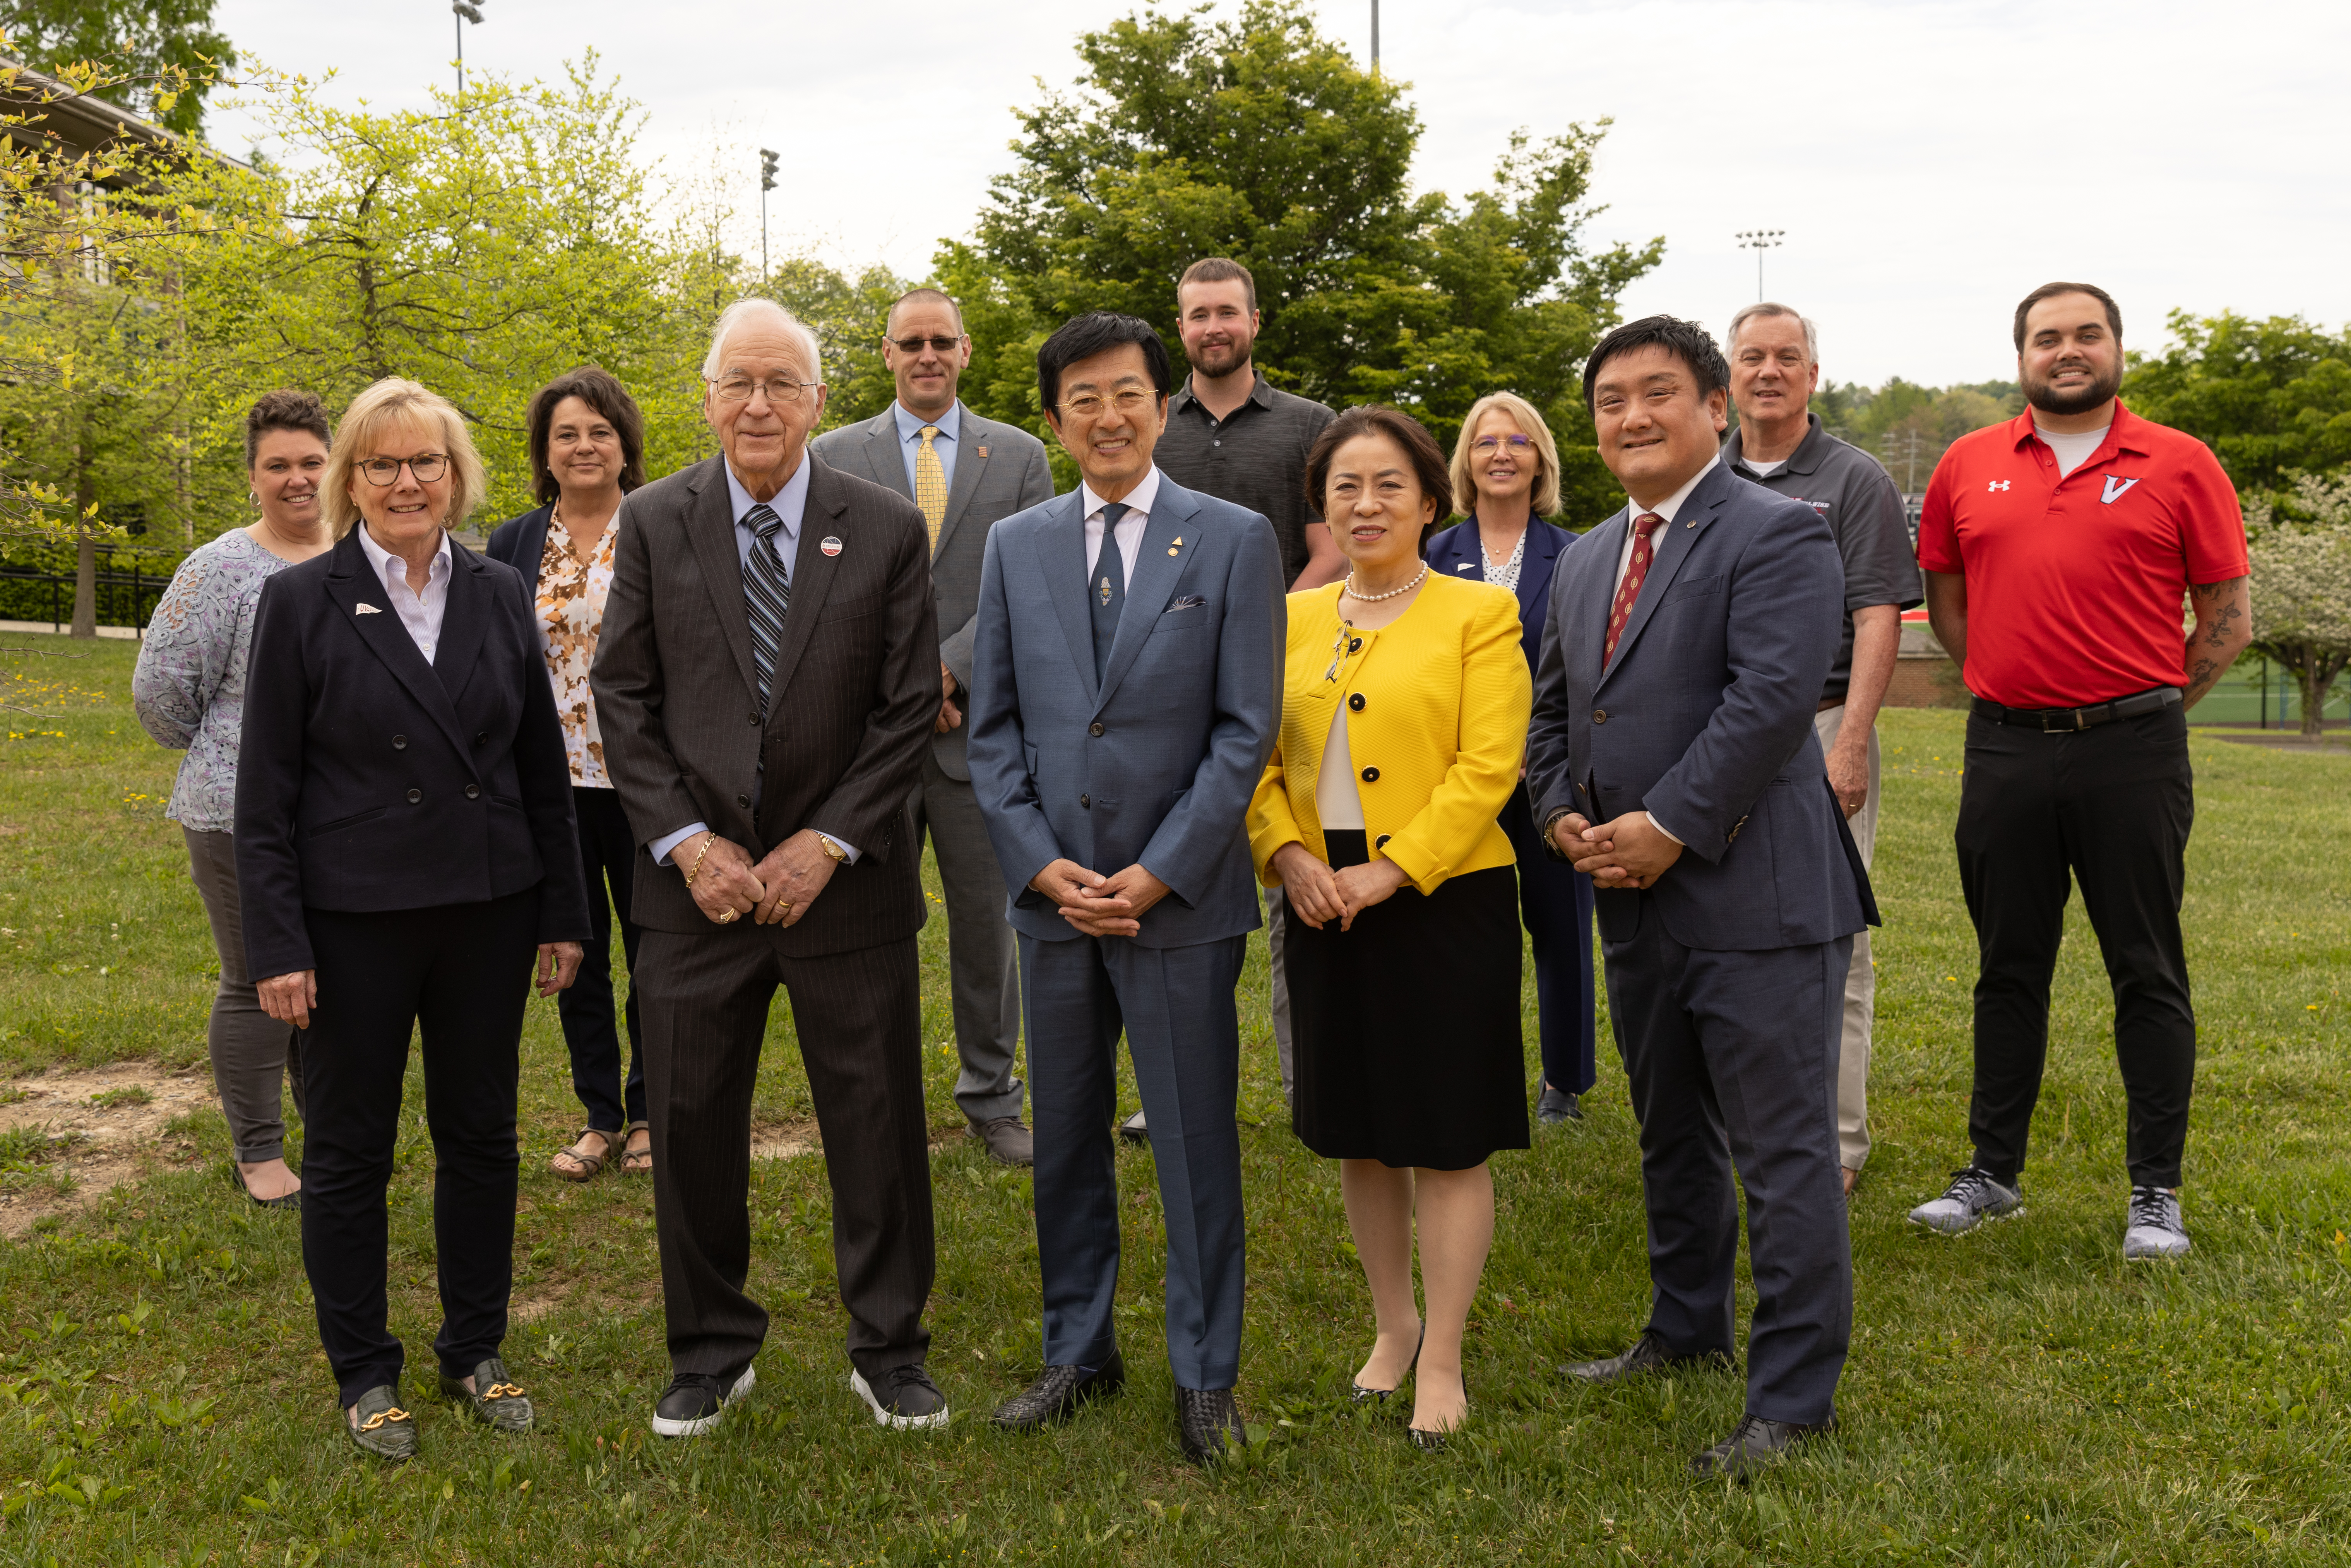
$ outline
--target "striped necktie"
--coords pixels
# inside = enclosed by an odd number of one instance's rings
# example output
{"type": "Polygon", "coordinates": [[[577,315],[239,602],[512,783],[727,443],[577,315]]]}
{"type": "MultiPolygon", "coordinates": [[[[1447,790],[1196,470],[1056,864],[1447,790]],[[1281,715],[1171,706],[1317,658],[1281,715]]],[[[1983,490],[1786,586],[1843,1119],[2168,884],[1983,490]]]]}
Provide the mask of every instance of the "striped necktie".
{"type": "Polygon", "coordinates": [[[948,486],[943,465],[933,443],[939,431],[935,424],[925,424],[919,429],[920,444],[914,464],[914,498],[926,521],[930,548],[935,556],[947,503],[948,486]]]}
{"type": "Polygon", "coordinates": [[[746,599],[763,716],[768,703],[772,677],[790,596],[789,577],[775,546],[782,525],[779,516],[766,503],[757,503],[741,520],[756,536],[750,548],[744,578],[746,599]]]}

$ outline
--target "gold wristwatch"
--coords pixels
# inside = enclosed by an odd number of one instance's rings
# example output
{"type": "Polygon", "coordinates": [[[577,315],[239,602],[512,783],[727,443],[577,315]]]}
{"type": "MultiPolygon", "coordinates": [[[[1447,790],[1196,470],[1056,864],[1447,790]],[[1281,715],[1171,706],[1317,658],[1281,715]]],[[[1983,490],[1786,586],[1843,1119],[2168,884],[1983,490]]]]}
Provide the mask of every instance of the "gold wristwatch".
{"type": "Polygon", "coordinates": [[[819,832],[818,836],[820,846],[827,856],[835,862],[846,862],[849,858],[848,852],[841,846],[828,835],[819,832]]]}

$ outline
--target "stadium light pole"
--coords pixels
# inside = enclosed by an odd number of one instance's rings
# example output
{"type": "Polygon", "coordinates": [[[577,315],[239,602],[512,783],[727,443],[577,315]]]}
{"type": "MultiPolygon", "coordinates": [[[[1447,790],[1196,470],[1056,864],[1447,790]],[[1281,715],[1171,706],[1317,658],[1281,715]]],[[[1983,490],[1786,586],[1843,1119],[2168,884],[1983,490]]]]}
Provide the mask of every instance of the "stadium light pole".
{"type": "Polygon", "coordinates": [[[768,193],[776,187],[778,156],[774,151],[759,149],[761,162],[762,282],[764,286],[770,275],[768,255],[768,193]]]}
{"type": "Polygon", "coordinates": [[[1375,77],[1379,74],[1380,45],[1379,0],[1370,0],[1371,9],[1370,56],[1371,74],[1375,77]]]}
{"type": "Polygon", "coordinates": [[[463,41],[466,23],[479,25],[485,20],[481,7],[487,0],[452,0],[452,10],[455,19],[457,91],[461,99],[465,88],[463,41]]]}
{"type": "Polygon", "coordinates": [[[1758,279],[1758,301],[1764,299],[1763,282],[1763,254],[1766,249],[1778,246],[1782,243],[1785,231],[1774,228],[1739,232],[1735,236],[1740,248],[1753,248],[1757,254],[1758,279]]]}

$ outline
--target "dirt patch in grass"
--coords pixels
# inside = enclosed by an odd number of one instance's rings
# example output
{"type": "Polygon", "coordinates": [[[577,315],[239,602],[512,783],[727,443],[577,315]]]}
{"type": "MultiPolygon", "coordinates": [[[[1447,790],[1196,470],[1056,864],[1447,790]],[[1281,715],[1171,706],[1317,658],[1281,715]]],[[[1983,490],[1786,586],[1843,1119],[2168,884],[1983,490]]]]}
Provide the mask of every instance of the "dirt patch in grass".
{"type": "Polygon", "coordinates": [[[822,1152],[817,1124],[812,1118],[754,1125],[751,1132],[750,1155],[753,1159],[788,1159],[822,1152]]]}
{"type": "Polygon", "coordinates": [[[183,1166],[199,1157],[195,1144],[169,1131],[173,1121],[217,1104],[209,1072],[203,1065],[177,1071],[151,1061],[122,1061],[90,1070],[55,1072],[0,1082],[0,1134],[13,1145],[33,1146],[28,1133],[47,1140],[37,1163],[17,1162],[0,1182],[0,1236],[15,1238],[44,1218],[84,1209],[118,1186],[134,1180],[156,1160],[183,1166]]]}

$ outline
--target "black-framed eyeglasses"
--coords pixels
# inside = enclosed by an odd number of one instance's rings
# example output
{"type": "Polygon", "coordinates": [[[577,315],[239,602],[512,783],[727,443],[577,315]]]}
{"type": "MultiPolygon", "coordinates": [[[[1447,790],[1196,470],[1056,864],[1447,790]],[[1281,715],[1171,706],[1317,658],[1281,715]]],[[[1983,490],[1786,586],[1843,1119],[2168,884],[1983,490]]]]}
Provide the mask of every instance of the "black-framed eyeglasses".
{"type": "Polygon", "coordinates": [[[960,336],[914,336],[900,339],[887,340],[903,352],[911,354],[920,352],[926,346],[935,352],[946,353],[955,350],[965,340],[960,336]]]}
{"type": "Polygon", "coordinates": [[[755,390],[764,393],[768,403],[775,407],[789,406],[799,402],[807,389],[820,385],[818,382],[799,382],[778,375],[760,382],[747,375],[737,374],[724,377],[710,382],[720,401],[730,402],[747,402],[755,390]]]}
{"type": "Polygon", "coordinates": [[[419,485],[427,485],[439,481],[448,470],[449,459],[445,454],[424,454],[407,458],[374,457],[357,465],[371,484],[380,487],[389,487],[395,483],[403,465],[419,485]]]}

